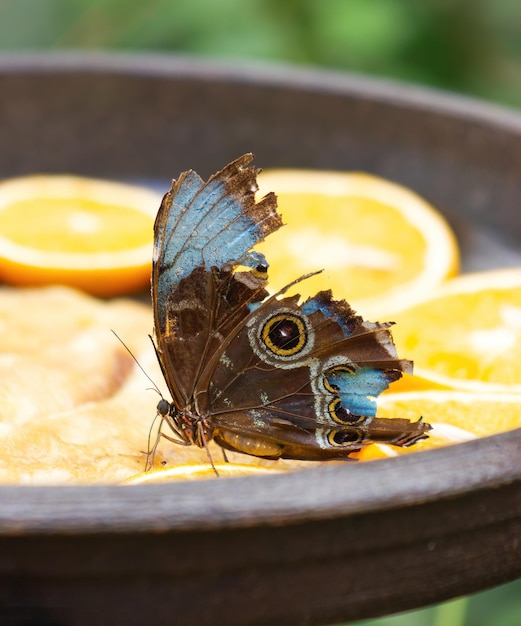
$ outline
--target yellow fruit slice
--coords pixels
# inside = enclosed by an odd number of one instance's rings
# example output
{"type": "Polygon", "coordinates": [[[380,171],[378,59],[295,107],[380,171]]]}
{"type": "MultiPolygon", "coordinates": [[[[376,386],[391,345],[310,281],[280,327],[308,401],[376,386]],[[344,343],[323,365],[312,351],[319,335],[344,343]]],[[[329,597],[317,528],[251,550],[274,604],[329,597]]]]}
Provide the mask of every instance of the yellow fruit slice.
{"type": "MultiPolygon", "coordinates": [[[[175,480],[186,480],[213,479],[218,477],[215,473],[210,464],[181,465],[138,474],[125,480],[122,484],[131,485],[147,483],[152,483],[169,482],[175,480]]],[[[252,465],[227,463],[215,464],[219,477],[228,477],[254,475],[261,475],[277,473],[278,469],[252,465]]]]}
{"type": "Polygon", "coordinates": [[[268,170],[259,175],[260,196],[272,190],[277,194],[279,208],[286,225],[257,248],[266,255],[270,265],[270,288],[276,291],[300,275],[322,268],[324,272],[298,285],[298,291],[307,297],[320,289],[331,288],[336,298],[344,298],[366,316],[379,315],[401,309],[429,294],[433,288],[458,271],[459,255],[455,237],[445,220],[422,198],[408,189],[383,179],[365,173],[295,170],[268,170]]]}
{"type": "Polygon", "coordinates": [[[393,391],[417,388],[459,388],[477,392],[521,392],[521,269],[511,269],[469,274],[454,279],[439,289],[432,298],[394,316],[393,334],[399,353],[415,361],[415,377],[407,377],[393,385],[393,391]]]}
{"type": "Polygon", "coordinates": [[[391,393],[379,398],[378,415],[382,417],[400,417],[416,420],[420,416],[434,427],[428,439],[419,442],[408,448],[400,448],[384,445],[370,445],[359,453],[359,460],[370,460],[425,450],[446,445],[463,442],[478,437],[488,436],[521,427],[521,395],[514,393],[499,393],[495,392],[478,394],[461,390],[441,391],[430,390],[413,392],[391,393]]]}
{"type": "MultiPolygon", "coordinates": [[[[137,364],[111,331],[113,329],[133,353],[143,369],[159,387],[165,398],[169,397],[154,349],[149,339],[151,320],[150,306],[128,299],[101,300],[64,286],[39,288],[0,287],[0,484],[117,484],[144,471],[149,446],[153,445],[157,432],[156,407],[159,397],[137,364]]],[[[213,474],[206,449],[195,446],[177,446],[165,440],[160,443],[154,459],[154,477],[141,480],[188,478],[211,478],[213,474]]],[[[305,462],[268,461],[230,452],[227,456],[231,462],[223,467],[220,476],[226,476],[290,470],[305,466],[305,462]],[[256,467],[242,469],[245,464],[256,467]]],[[[208,449],[215,463],[222,464],[222,450],[211,441],[208,449]]]]}
{"type": "Polygon", "coordinates": [[[160,195],[146,188],[113,182],[71,176],[51,175],[37,175],[6,180],[0,183],[0,280],[8,284],[25,285],[67,284],[99,296],[119,295],[147,287],[150,276],[154,218],[161,201],[160,195]]]}

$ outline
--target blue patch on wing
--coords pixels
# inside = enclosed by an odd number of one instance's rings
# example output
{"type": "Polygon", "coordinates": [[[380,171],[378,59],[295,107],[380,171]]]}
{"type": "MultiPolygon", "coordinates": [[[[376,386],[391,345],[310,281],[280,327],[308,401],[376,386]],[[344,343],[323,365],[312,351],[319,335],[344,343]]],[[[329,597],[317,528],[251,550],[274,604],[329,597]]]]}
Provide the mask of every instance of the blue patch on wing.
{"type": "Polygon", "coordinates": [[[280,217],[276,212],[276,200],[272,193],[256,205],[254,195],[257,188],[255,179],[256,169],[243,167],[251,160],[252,155],[245,155],[205,182],[193,170],[182,174],[166,198],[160,212],[160,219],[156,223],[154,262],[159,264],[158,288],[159,296],[163,297],[184,278],[190,275],[196,267],[203,266],[208,270],[213,266],[220,268],[228,263],[239,262],[252,267],[256,259],[247,253],[268,234],[281,225],[280,217]]]}
{"type": "Polygon", "coordinates": [[[374,399],[389,386],[389,379],[383,371],[368,367],[364,367],[357,370],[353,373],[341,369],[333,370],[325,375],[329,384],[335,388],[335,394],[339,396],[343,407],[348,411],[355,415],[372,416],[376,414],[377,405],[374,399]]]}
{"type": "Polygon", "coordinates": [[[162,248],[160,262],[172,271],[177,281],[189,275],[196,267],[203,265],[208,269],[212,266],[220,267],[226,263],[244,257],[246,252],[258,242],[262,235],[253,219],[246,215],[242,215],[242,204],[240,200],[227,195],[225,183],[214,181],[205,185],[195,173],[188,177],[174,196],[166,226],[166,244],[162,248]]]}
{"type": "Polygon", "coordinates": [[[307,315],[320,311],[325,317],[334,320],[340,327],[345,337],[349,337],[352,333],[353,329],[353,319],[356,317],[354,312],[346,302],[335,302],[331,300],[331,292],[322,292],[304,302],[302,306],[302,312],[307,315]]]}
{"type": "Polygon", "coordinates": [[[240,259],[240,264],[244,266],[253,269],[262,266],[267,272],[269,265],[264,254],[257,251],[250,251],[244,257],[240,259]]]}

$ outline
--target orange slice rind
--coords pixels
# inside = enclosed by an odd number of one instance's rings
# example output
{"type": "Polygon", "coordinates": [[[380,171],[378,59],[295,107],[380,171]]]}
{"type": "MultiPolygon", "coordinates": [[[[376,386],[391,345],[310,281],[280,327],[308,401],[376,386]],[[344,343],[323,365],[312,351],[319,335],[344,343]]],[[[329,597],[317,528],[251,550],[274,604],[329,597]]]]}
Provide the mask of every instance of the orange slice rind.
{"type": "Polygon", "coordinates": [[[227,478],[240,476],[259,475],[266,475],[281,472],[275,468],[270,468],[263,466],[241,464],[227,463],[214,464],[218,475],[215,473],[211,465],[207,464],[181,465],[141,473],[130,477],[124,480],[122,484],[129,485],[133,485],[147,483],[157,483],[168,482],[176,480],[187,480],[212,479],[220,477],[227,478]]]}
{"type": "Polygon", "coordinates": [[[56,175],[35,175],[0,181],[0,280],[9,284],[24,286],[31,285],[63,284],[79,288],[97,296],[110,296],[133,292],[146,287],[150,276],[154,218],[161,201],[161,195],[140,186],[74,176],[56,175]]]}
{"type": "Polygon", "coordinates": [[[416,452],[429,449],[466,442],[476,438],[489,436],[521,427],[521,394],[496,392],[482,393],[474,393],[462,390],[425,390],[397,393],[389,393],[379,398],[378,413],[379,417],[403,417],[413,421],[421,417],[433,426],[433,430],[429,432],[429,438],[421,441],[408,448],[401,448],[379,444],[372,444],[363,449],[357,457],[361,460],[372,460],[416,452]]]}
{"type": "Polygon", "coordinates": [[[432,388],[445,389],[456,388],[474,392],[521,393],[521,269],[503,269],[464,275],[449,281],[435,292],[432,297],[394,316],[393,336],[399,352],[415,361],[415,377],[405,377],[393,385],[393,391],[401,391],[432,388]]]}
{"type": "Polygon", "coordinates": [[[314,295],[318,290],[331,288],[336,298],[344,298],[366,317],[382,316],[404,308],[421,299],[458,270],[459,254],[455,237],[445,219],[421,197],[412,191],[392,182],[365,173],[298,170],[266,170],[259,175],[260,196],[272,190],[277,194],[279,209],[287,226],[270,236],[258,249],[266,255],[270,265],[270,287],[274,292],[300,275],[322,268],[324,272],[299,284],[297,290],[306,296],[314,295]]]}

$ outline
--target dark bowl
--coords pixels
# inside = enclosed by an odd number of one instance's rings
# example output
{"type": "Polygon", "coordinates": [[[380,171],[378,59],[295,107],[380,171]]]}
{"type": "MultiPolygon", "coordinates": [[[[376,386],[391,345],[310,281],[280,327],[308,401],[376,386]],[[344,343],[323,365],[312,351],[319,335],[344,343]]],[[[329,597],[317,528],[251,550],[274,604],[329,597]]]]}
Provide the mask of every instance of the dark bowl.
{"type": "MultiPolygon", "coordinates": [[[[521,429],[451,447],[367,464],[334,465],[282,475],[125,487],[0,487],[0,622],[13,623],[66,624],[122,623],[133,624],[322,624],[358,619],[422,606],[505,582],[521,574],[521,429]]],[[[410,186],[446,214],[460,237],[465,269],[521,264],[519,201],[521,196],[521,116],[486,104],[416,88],[341,74],[252,66],[231,67],[178,58],[90,56],[0,57],[0,177],[36,172],[70,172],[162,184],[190,166],[206,176],[246,151],[254,151],[257,165],[367,170],[410,186]]]]}

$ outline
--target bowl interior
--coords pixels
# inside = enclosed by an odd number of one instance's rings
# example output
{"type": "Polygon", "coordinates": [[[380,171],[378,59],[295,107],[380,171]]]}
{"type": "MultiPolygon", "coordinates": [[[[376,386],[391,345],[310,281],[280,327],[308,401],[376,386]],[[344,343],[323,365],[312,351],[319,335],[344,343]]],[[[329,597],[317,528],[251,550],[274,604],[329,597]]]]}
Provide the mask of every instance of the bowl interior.
{"type": "MultiPolygon", "coordinates": [[[[205,177],[244,152],[253,151],[260,167],[297,167],[368,171],[411,187],[443,212],[458,234],[465,270],[521,264],[521,221],[518,214],[521,191],[521,116],[457,97],[350,76],[285,69],[222,66],[173,58],[71,57],[0,58],[0,124],[2,139],[0,178],[36,172],[66,172],[140,182],[163,188],[181,171],[191,167],[205,177]]],[[[158,533],[175,543],[183,532],[186,571],[154,551],[156,569],[182,593],[202,592],[216,598],[229,623],[255,623],[237,615],[249,601],[255,616],[297,623],[306,615],[309,623],[368,616],[433,602],[521,574],[508,534],[520,514],[519,496],[511,491],[521,480],[520,431],[451,448],[365,466],[331,467],[274,477],[128,488],[0,488],[0,536],[77,537],[78,543],[69,545],[75,564],[60,560],[60,576],[136,575],[139,569],[128,564],[115,572],[109,558],[87,567],[79,556],[88,554],[84,537],[97,537],[108,555],[135,533],[137,543],[158,533]],[[262,578],[275,568],[283,568],[307,590],[306,571],[329,577],[318,585],[334,605],[325,605],[292,588],[276,602],[266,600],[275,589],[262,578]],[[210,573],[220,569],[233,581],[250,572],[258,587],[242,588],[242,601],[210,573]],[[435,546],[442,546],[430,572],[416,573],[435,546]],[[494,565],[477,574],[474,560],[486,550],[494,565]],[[404,574],[389,569],[390,556],[403,551],[404,574]],[[210,533],[219,545],[202,554],[210,533]],[[350,533],[357,532],[361,552],[355,552],[350,533]],[[464,559],[454,554],[466,536],[464,559]],[[266,529],[275,529],[277,540],[270,543],[266,529]],[[406,535],[395,532],[397,523],[404,524],[406,535]],[[484,507],[483,520],[478,520],[477,504],[484,507]],[[501,496],[510,500],[501,515],[501,496]],[[264,552],[252,550],[257,537],[264,552]],[[357,564],[356,573],[348,567],[351,557],[357,564]],[[107,544],[107,532],[120,538],[107,544]],[[200,585],[189,577],[199,571],[200,585]],[[199,556],[192,562],[189,547],[199,556]],[[462,539],[452,544],[447,537],[462,539]]],[[[53,606],[52,585],[40,582],[47,575],[30,560],[29,549],[3,553],[29,568],[45,599],[53,606]]],[[[168,603],[150,590],[158,616],[168,616],[168,603]]],[[[133,617],[142,619],[151,606],[143,599],[133,617]]],[[[189,610],[180,609],[179,623],[193,623],[189,610]]],[[[143,584],[150,584],[150,570],[142,566],[143,584]]],[[[205,623],[217,623],[209,607],[205,623]]],[[[90,597],[83,587],[77,589],[82,598],[90,597]]]]}

